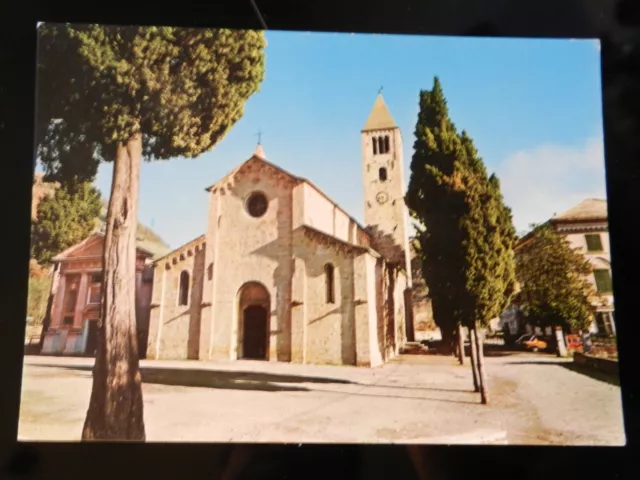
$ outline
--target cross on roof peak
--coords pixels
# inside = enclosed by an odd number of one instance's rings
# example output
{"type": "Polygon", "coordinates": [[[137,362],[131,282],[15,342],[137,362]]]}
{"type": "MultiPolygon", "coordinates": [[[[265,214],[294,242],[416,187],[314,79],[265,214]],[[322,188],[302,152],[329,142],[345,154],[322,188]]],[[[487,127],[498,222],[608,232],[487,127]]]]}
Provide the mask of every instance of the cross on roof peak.
{"type": "Polygon", "coordinates": [[[264,132],[260,129],[257,130],[259,131],[255,134],[258,138],[258,145],[262,144],[261,143],[261,137],[264,132]]]}

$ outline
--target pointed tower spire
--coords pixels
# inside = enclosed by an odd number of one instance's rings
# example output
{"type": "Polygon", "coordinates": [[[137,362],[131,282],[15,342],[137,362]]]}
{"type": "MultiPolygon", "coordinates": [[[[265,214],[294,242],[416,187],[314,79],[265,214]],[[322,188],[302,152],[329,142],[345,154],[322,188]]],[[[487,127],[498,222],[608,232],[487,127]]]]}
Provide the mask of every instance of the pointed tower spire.
{"type": "Polygon", "coordinates": [[[369,116],[362,130],[364,132],[374,130],[397,128],[397,126],[386,105],[381,93],[378,93],[376,100],[369,116]]]}

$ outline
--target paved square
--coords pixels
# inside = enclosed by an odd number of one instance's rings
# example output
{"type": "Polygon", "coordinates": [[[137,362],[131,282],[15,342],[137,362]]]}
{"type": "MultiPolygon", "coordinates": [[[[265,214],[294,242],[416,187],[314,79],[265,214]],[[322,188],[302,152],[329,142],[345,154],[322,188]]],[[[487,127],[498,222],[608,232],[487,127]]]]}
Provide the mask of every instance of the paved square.
{"type": "MultiPolygon", "coordinates": [[[[522,353],[487,358],[491,399],[490,406],[481,406],[479,394],[472,392],[472,379],[469,365],[460,366],[450,357],[405,355],[377,369],[242,361],[219,363],[172,361],[141,361],[147,440],[151,442],[184,442],[387,443],[487,443],[585,445],[623,445],[624,441],[620,388],[565,368],[564,361],[548,355],[522,353]]],[[[30,356],[25,359],[19,432],[19,440],[79,441],[89,399],[93,359],[30,356]]]]}

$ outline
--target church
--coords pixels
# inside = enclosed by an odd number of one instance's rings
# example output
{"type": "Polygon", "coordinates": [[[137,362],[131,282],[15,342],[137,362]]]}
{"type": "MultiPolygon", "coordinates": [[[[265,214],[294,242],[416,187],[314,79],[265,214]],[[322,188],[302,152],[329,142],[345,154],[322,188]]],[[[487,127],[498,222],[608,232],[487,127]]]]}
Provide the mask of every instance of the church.
{"type": "Polygon", "coordinates": [[[154,262],[146,357],[150,359],[196,359],[208,361],[246,359],[318,364],[377,366],[392,358],[413,334],[412,284],[408,243],[401,133],[380,93],[361,132],[365,225],[361,225],[310,181],[280,168],[266,156],[260,143],[251,157],[207,189],[209,207],[205,233],[154,262]]]}

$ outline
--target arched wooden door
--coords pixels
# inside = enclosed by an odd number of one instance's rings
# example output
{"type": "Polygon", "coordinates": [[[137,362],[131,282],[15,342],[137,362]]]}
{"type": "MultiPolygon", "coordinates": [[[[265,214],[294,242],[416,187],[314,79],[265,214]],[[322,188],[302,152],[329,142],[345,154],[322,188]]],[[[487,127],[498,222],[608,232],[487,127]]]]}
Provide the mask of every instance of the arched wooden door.
{"type": "Polygon", "coordinates": [[[248,282],[241,287],[238,293],[239,343],[239,357],[246,359],[267,360],[269,356],[270,307],[270,296],[268,291],[265,286],[257,282],[248,282]]]}
{"type": "Polygon", "coordinates": [[[245,308],[243,314],[243,357],[249,359],[260,359],[262,360],[267,358],[268,335],[268,323],[267,318],[268,312],[263,306],[257,305],[253,305],[245,308]]]}

